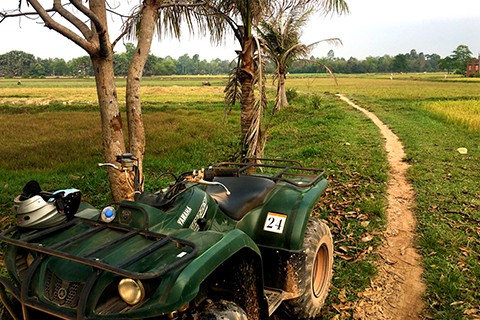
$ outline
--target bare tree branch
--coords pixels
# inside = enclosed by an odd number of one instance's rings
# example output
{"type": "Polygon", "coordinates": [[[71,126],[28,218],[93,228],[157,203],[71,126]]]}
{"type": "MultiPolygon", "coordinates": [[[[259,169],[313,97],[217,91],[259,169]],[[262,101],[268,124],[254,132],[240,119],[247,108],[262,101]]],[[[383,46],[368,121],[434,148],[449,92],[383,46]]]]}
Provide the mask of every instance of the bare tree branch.
{"type": "Polygon", "coordinates": [[[98,34],[106,33],[106,27],[98,17],[88,8],[84,6],[81,2],[82,1],[74,0],[70,0],[71,3],[81,12],[91,20],[95,27],[98,34]]]}
{"type": "MultiPolygon", "coordinates": [[[[132,28],[132,24],[135,23],[135,14],[133,14],[127,17],[119,14],[116,14],[120,16],[123,21],[123,19],[127,20],[123,23],[123,29],[122,31],[112,43],[112,47],[115,47],[118,42],[131,32],[132,28]]],[[[111,13],[113,12],[108,11],[111,13]]]]}
{"type": "Polygon", "coordinates": [[[53,9],[47,11],[37,0],[28,0],[28,1],[44,22],[45,26],[50,29],[52,29],[61,34],[75,43],[89,53],[93,53],[93,49],[92,44],[68,28],[57,22],[50,16],[48,12],[52,12],[53,9]]]}
{"type": "Polygon", "coordinates": [[[82,21],[70,12],[64,8],[62,4],[61,5],[61,0],[54,0],[54,4],[53,7],[56,12],[57,12],[68,21],[73,25],[80,31],[87,41],[91,40],[93,36],[93,34],[89,27],[82,21]]]}
{"type": "Polygon", "coordinates": [[[112,43],[112,48],[114,48],[119,41],[126,35],[129,33],[129,30],[126,26],[122,31],[112,43]]]}
{"type": "MultiPolygon", "coordinates": [[[[29,18],[31,16],[39,17],[39,14],[36,12],[22,12],[21,10],[17,9],[15,9],[10,12],[6,11],[4,12],[0,12],[0,23],[4,21],[4,20],[8,18],[21,17],[25,17],[29,18]]],[[[44,11],[49,12],[54,12],[54,10],[52,9],[47,9],[44,11]]]]}

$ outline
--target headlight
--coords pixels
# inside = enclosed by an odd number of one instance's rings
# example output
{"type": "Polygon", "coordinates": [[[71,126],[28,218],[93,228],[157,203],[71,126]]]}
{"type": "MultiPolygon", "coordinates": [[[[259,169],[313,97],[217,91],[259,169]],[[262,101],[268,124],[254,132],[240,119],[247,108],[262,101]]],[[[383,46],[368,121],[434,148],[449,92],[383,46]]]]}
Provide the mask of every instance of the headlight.
{"type": "Polygon", "coordinates": [[[143,285],[141,281],[127,278],[120,280],[118,287],[119,294],[124,301],[128,304],[133,305],[139,303],[145,296],[145,290],[143,285]]]}

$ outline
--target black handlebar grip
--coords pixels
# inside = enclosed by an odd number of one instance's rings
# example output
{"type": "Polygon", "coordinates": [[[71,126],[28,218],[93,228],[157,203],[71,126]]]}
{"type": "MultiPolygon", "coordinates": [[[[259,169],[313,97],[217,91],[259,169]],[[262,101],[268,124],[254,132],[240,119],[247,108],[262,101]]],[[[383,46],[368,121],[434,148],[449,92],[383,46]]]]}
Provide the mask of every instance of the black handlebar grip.
{"type": "Polygon", "coordinates": [[[238,177],[239,175],[239,169],[237,168],[230,168],[210,167],[212,168],[208,168],[204,169],[204,180],[208,181],[212,181],[215,177],[238,177]]]}
{"type": "Polygon", "coordinates": [[[124,153],[120,155],[118,155],[116,156],[116,160],[117,162],[121,162],[122,159],[133,159],[135,157],[134,154],[130,153],[124,153]]]}

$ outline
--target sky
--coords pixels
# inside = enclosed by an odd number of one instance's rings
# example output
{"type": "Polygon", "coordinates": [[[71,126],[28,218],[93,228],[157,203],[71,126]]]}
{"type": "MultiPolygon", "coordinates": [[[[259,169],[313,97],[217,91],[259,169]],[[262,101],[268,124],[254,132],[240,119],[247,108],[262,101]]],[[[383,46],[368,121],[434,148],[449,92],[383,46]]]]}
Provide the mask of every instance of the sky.
{"type": "MultiPolygon", "coordinates": [[[[369,56],[396,55],[400,53],[407,53],[414,49],[419,53],[431,54],[436,53],[443,57],[450,55],[458,45],[467,45],[476,57],[480,52],[480,0],[347,0],[351,13],[340,16],[313,15],[303,33],[302,41],[306,44],[329,38],[340,38],[343,44],[337,46],[324,42],[316,46],[311,55],[318,57],[327,56],[328,50],[333,50],[336,57],[364,59],[369,56]]],[[[42,58],[63,58],[68,60],[87,54],[81,49],[55,32],[44,27],[40,22],[27,19],[10,18],[0,23],[0,54],[15,50],[20,50],[42,58]]],[[[235,50],[239,48],[232,35],[225,39],[224,44],[219,46],[210,43],[209,39],[196,36],[185,35],[181,40],[171,39],[154,40],[151,53],[160,57],[170,56],[176,58],[186,53],[190,55],[199,54],[200,58],[209,60],[217,58],[231,60],[235,58],[235,50]]],[[[13,8],[18,4],[18,0],[1,0],[0,10],[13,8]]],[[[110,33],[115,36],[119,28],[118,20],[111,23],[110,33]]],[[[120,42],[115,49],[119,52],[124,51],[124,47],[120,42]]],[[[132,0],[127,0],[128,4],[137,2],[132,0]]],[[[48,3],[54,1],[42,1],[48,3]]],[[[118,2],[122,0],[112,0],[118,2]]]]}

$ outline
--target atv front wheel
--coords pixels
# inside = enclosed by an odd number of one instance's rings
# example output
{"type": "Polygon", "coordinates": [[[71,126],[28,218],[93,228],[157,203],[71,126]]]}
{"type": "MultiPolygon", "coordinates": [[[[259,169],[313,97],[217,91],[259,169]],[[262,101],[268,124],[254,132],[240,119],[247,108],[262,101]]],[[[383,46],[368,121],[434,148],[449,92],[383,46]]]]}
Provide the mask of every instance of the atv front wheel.
{"type": "Polygon", "coordinates": [[[330,230],[327,225],[315,218],[310,218],[304,236],[303,255],[291,259],[301,259],[298,261],[291,261],[291,265],[296,267],[296,272],[291,272],[290,284],[301,296],[284,302],[288,313],[293,317],[299,319],[307,319],[317,316],[327,297],[332,276],[333,260],[333,242],[330,230]]]}
{"type": "Polygon", "coordinates": [[[206,303],[196,319],[203,320],[201,319],[216,320],[222,320],[226,319],[233,320],[249,320],[244,310],[237,305],[233,302],[225,300],[221,300],[219,301],[206,303]]]}

